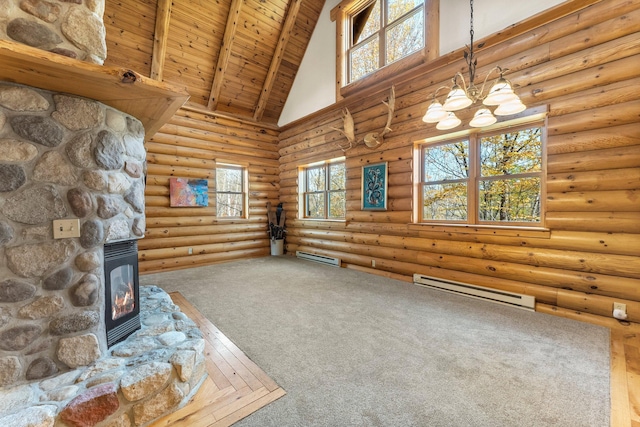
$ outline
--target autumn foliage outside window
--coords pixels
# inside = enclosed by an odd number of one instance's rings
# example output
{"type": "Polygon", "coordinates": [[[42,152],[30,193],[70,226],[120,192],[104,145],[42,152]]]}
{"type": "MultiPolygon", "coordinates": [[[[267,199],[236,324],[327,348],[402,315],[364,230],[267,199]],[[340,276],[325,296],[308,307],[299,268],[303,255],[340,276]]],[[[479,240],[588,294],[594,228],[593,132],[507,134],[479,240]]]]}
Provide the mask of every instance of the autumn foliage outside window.
{"type": "Polygon", "coordinates": [[[350,16],[350,37],[346,56],[348,63],[348,83],[355,81],[383,67],[422,49],[425,44],[425,23],[424,0],[376,0],[367,3],[350,16]]]}
{"type": "Polygon", "coordinates": [[[421,209],[420,214],[422,222],[440,222],[537,226],[541,225],[543,176],[543,126],[529,126],[522,128],[490,133],[476,133],[460,139],[424,146],[422,150],[421,209]]]}

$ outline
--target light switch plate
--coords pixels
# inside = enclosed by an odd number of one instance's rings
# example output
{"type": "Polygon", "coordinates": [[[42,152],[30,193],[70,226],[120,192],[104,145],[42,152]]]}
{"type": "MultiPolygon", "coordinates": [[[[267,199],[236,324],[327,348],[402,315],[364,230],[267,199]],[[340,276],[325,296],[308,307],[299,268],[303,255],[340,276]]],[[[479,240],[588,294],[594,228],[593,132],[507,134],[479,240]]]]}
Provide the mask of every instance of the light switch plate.
{"type": "Polygon", "coordinates": [[[80,237],[80,230],[79,219],[75,219],[53,220],[53,235],[54,239],[71,238],[76,237],[80,237]]]}

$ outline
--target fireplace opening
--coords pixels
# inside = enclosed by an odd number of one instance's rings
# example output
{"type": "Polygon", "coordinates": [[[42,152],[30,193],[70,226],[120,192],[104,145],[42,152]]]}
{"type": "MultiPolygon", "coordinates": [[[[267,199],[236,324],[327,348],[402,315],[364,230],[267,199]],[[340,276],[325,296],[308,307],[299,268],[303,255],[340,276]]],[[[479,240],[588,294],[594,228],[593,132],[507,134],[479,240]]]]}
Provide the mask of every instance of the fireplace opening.
{"type": "Polygon", "coordinates": [[[140,328],[139,305],[138,253],[136,240],[127,240],[104,245],[105,298],[105,323],[108,348],[123,340],[140,328]]]}

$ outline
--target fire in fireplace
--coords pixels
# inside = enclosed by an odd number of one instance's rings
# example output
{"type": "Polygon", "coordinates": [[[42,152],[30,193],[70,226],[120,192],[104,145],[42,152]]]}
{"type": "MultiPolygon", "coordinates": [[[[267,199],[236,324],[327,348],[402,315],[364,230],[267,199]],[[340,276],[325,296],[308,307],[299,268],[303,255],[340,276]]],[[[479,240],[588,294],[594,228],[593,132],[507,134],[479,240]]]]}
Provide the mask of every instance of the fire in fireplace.
{"type": "Polygon", "coordinates": [[[123,340],[140,328],[139,307],[139,292],[137,246],[137,240],[127,240],[104,245],[105,293],[105,322],[107,338],[107,343],[109,347],[123,340]]]}

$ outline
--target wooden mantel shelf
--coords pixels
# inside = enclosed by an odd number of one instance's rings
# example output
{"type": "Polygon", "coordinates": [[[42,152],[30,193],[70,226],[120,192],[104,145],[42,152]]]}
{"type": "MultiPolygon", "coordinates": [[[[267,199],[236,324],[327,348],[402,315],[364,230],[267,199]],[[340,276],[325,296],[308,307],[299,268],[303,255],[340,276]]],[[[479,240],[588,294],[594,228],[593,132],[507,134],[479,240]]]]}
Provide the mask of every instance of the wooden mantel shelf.
{"type": "Polygon", "coordinates": [[[189,98],[186,88],[154,80],[124,68],[97,65],[59,55],[7,40],[0,40],[0,81],[6,81],[58,92],[66,93],[96,100],[139,119],[145,127],[147,139],[159,130],[189,98]]]}

